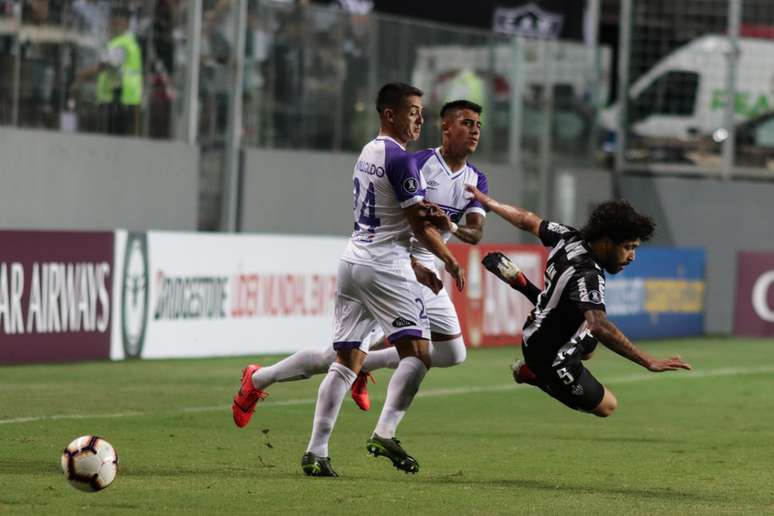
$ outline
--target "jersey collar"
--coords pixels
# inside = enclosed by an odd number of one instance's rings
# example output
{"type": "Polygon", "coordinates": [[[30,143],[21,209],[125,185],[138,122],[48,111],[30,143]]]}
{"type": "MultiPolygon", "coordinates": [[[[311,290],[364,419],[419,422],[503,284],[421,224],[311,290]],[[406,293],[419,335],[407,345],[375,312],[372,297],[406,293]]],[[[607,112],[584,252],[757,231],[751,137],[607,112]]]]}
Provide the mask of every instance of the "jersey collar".
{"type": "Polygon", "coordinates": [[[406,148],[405,146],[401,144],[393,138],[387,135],[380,134],[374,139],[378,141],[383,141],[387,140],[391,141],[397,145],[403,150],[404,150],[405,152],[406,148]]]}
{"type": "Polygon", "coordinates": [[[467,161],[465,164],[460,170],[456,172],[452,172],[448,164],[443,157],[440,151],[442,147],[438,147],[434,149],[434,153],[437,159],[446,173],[453,178],[456,178],[466,170],[468,166],[467,161]]]}

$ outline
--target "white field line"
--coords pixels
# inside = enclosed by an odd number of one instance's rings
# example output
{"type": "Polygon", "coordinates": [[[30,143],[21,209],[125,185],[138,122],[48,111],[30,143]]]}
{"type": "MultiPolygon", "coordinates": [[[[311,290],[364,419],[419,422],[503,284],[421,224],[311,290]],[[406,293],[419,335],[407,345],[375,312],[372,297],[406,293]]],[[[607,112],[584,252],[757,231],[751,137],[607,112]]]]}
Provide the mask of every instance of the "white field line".
{"type": "MultiPolygon", "coordinates": [[[[774,366],[761,366],[757,367],[741,367],[701,370],[658,373],[639,373],[602,379],[603,383],[611,385],[663,379],[698,379],[716,377],[753,375],[774,373],[774,366]]],[[[0,425],[57,420],[74,419],[142,417],[161,414],[153,412],[128,411],[109,414],[68,414],[41,416],[0,419],[0,425]]],[[[477,387],[465,387],[422,390],[417,394],[417,398],[451,396],[522,389],[528,386],[511,384],[506,384],[477,387]]],[[[224,405],[215,405],[211,406],[189,407],[163,413],[165,415],[205,412],[227,411],[230,406],[224,405]]],[[[316,402],[316,398],[282,400],[263,404],[261,410],[276,407],[298,405],[311,405],[316,402]]],[[[381,398],[372,398],[373,401],[381,401],[381,398]]]]}

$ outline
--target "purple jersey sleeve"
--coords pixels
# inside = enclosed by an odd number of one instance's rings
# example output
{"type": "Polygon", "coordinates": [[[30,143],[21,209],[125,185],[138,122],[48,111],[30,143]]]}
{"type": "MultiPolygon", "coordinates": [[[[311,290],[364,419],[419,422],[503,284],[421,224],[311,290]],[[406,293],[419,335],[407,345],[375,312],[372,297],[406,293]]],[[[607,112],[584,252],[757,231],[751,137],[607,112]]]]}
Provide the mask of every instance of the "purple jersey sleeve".
{"type": "Polygon", "coordinates": [[[407,207],[425,198],[426,188],[424,180],[420,172],[421,165],[420,161],[421,153],[413,154],[407,153],[395,147],[387,147],[386,164],[386,175],[402,208],[407,207]]]}
{"type": "MultiPolygon", "coordinates": [[[[482,172],[476,167],[469,163],[470,168],[477,174],[477,179],[476,188],[483,193],[488,194],[488,183],[486,175],[482,172]]],[[[468,204],[465,209],[466,211],[472,208],[478,208],[485,211],[489,211],[477,200],[474,197],[468,204]]]]}

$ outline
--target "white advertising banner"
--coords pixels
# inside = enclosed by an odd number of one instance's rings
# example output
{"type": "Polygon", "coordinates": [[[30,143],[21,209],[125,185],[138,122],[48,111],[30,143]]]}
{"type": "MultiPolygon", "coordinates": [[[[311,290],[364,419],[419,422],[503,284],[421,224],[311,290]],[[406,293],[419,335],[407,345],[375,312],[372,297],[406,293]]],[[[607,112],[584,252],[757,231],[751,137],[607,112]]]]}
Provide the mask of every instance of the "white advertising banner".
{"type": "Polygon", "coordinates": [[[116,270],[114,288],[114,319],[111,358],[119,359],[135,357],[150,358],[221,356],[293,352],[304,347],[331,344],[337,263],[346,243],[346,238],[295,236],[158,232],[136,233],[117,230],[115,241],[116,270]]]}

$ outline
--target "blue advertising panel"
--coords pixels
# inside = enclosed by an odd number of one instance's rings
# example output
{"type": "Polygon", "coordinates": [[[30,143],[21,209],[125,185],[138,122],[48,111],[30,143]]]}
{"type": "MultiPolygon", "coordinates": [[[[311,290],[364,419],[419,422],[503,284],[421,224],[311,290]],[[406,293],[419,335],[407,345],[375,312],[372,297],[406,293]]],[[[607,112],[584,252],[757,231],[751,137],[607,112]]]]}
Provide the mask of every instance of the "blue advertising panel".
{"type": "Polygon", "coordinates": [[[606,276],[606,306],[609,318],[631,339],[640,339],[694,336],[703,334],[705,278],[705,251],[701,249],[683,249],[652,247],[637,249],[637,259],[620,274],[606,276]]]}

